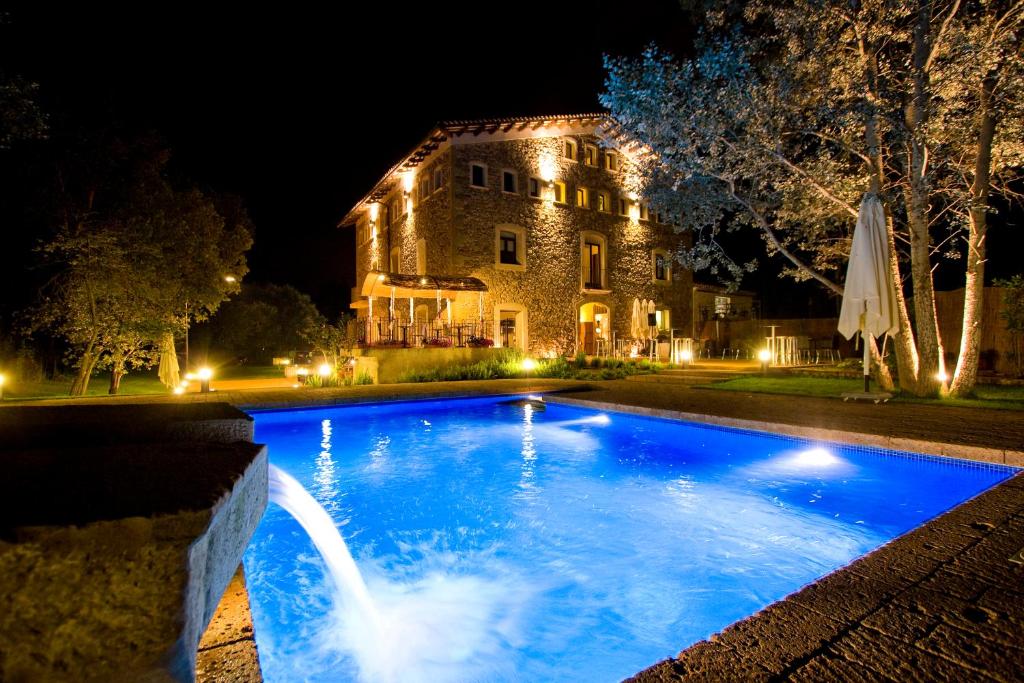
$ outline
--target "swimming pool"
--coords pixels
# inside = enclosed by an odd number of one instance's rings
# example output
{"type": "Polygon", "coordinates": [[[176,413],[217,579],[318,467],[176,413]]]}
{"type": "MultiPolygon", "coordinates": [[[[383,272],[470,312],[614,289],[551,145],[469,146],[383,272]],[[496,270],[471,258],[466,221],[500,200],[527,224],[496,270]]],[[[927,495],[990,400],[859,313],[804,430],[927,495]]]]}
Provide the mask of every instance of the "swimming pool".
{"type": "Polygon", "coordinates": [[[414,402],[256,413],[256,441],[268,444],[271,462],[299,479],[340,526],[389,630],[371,643],[337,602],[319,556],[298,524],[279,507],[270,505],[244,558],[262,669],[267,681],[404,680],[620,680],[784,596],[1012,475],[1012,468],[864,448],[812,443],[798,439],[502,397],[414,402]]]}

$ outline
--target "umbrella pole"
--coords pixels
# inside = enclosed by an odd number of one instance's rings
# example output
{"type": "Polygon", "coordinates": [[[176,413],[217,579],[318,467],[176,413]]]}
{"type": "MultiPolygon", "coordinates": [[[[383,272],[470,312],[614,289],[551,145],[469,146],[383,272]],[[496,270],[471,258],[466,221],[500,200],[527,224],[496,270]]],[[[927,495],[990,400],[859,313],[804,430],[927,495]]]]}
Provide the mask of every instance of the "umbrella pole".
{"type": "Polygon", "coordinates": [[[862,332],[861,341],[863,345],[863,363],[864,385],[864,392],[869,393],[870,365],[870,349],[868,341],[871,337],[866,337],[862,332]]]}

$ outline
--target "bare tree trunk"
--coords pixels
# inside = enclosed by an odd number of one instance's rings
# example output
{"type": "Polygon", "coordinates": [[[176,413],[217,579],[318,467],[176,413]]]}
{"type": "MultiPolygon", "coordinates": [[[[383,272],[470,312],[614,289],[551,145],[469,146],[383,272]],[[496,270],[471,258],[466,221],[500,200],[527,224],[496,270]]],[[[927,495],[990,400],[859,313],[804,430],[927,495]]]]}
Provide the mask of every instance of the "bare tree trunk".
{"type": "MultiPolygon", "coordinates": [[[[877,99],[878,66],[873,47],[863,35],[858,43],[865,77],[865,98],[869,106],[869,113],[865,121],[865,141],[871,163],[869,178],[869,191],[883,199],[890,263],[890,271],[896,295],[899,332],[893,340],[898,374],[901,387],[914,387],[917,381],[919,362],[913,331],[909,319],[903,288],[898,254],[895,243],[895,227],[888,205],[882,196],[884,164],[878,130],[877,99]]],[[[887,383],[883,381],[880,364],[877,382],[887,390],[896,388],[890,375],[887,383]]],[[[888,367],[883,370],[888,375],[888,367]]]]}
{"type": "Polygon", "coordinates": [[[912,97],[905,110],[905,123],[908,134],[908,179],[904,190],[910,239],[911,279],[913,289],[918,365],[916,381],[912,387],[900,384],[917,396],[933,396],[939,393],[941,385],[937,375],[942,369],[943,360],[936,313],[930,256],[928,155],[924,139],[924,125],[926,121],[928,101],[926,64],[929,53],[927,38],[929,26],[929,3],[922,0],[914,30],[913,71],[914,75],[912,97]]]}
{"type": "Polygon", "coordinates": [[[996,124],[991,100],[995,84],[994,78],[985,78],[981,85],[979,96],[979,129],[973,182],[970,191],[971,197],[962,335],[958,360],[950,390],[951,395],[959,397],[971,394],[976,383],[980,350],[986,252],[987,215],[992,146],[996,124]]]}
{"type": "Polygon", "coordinates": [[[116,369],[112,369],[108,390],[108,395],[115,395],[118,393],[121,380],[125,373],[116,369]]]}
{"type": "Polygon", "coordinates": [[[82,396],[86,393],[91,376],[99,359],[99,354],[95,349],[95,344],[90,343],[82,355],[76,375],[72,382],[69,394],[71,396],[82,396]]]}

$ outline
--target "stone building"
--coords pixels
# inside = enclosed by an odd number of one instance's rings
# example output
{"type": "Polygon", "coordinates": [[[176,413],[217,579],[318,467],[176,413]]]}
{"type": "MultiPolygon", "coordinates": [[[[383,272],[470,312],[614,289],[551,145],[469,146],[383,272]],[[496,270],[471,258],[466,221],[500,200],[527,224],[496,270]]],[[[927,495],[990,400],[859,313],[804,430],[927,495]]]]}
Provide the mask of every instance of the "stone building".
{"type": "Polygon", "coordinates": [[[352,297],[367,344],[420,345],[436,342],[442,335],[455,345],[472,342],[518,347],[537,355],[602,351],[635,334],[634,300],[653,302],[658,329],[687,337],[692,324],[691,273],[675,271],[672,255],[681,240],[666,217],[653,213],[629,191],[630,153],[604,145],[598,131],[608,120],[604,113],[565,116],[442,122],[366,194],[339,224],[356,228],[357,284],[352,297]]]}

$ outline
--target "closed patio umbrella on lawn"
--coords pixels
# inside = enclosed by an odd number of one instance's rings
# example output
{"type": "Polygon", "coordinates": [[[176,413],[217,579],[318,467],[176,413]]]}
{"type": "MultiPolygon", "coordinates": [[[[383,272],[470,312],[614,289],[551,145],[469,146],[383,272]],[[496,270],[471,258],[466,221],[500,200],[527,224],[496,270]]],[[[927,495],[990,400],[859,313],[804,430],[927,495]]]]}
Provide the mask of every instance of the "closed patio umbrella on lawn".
{"type": "Polygon", "coordinates": [[[169,388],[173,389],[179,385],[180,381],[179,370],[179,366],[175,350],[173,335],[169,334],[164,337],[161,346],[161,353],[158,370],[158,376],[161,382],[169,388]]]}
{"type": "Polygon", "coordinates": [[[860,208],[853,238],[839,320],[838,331],[849,340],[859,331],[862,335],[864,367],[864,392],[869,392],[870,348],[866,336],[879,337],[886,334],[895,335],[898,331],[895,285],[889,265],[889,249],[883,207],[877,196],[869,193],[865,195],[860,208]]]}

